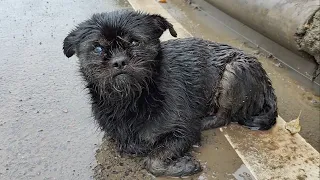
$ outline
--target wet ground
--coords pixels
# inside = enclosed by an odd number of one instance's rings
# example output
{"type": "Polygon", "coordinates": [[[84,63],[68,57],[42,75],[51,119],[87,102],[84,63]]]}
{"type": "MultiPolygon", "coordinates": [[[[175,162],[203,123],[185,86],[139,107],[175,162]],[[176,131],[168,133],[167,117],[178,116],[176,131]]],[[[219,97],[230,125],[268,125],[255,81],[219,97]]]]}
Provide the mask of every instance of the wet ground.
{"type": "Polygon", "coordinates": [[[92,169],[95,165],[95,151],[100,143],[103,135],[93,123],[86,93],[78,72],[76,58],[68,59],[62,53],[62,42],[67,34],[75,25],[95,12],[108,11],[123,7],[118,1],[110,0],[75,0],[71,1],[55,0],[0,0],[0,38],[1,42],[0,71],[0,180],[16,179],[93,179],[92,169]]]}
{"type": "MultiPolygon", "coordinates": [[[[91,116],[87,95],[77,69],[77,63],[76,58],[67,59],[62,52],[62,42],[67,33],[79,22],[85,19],[95,12],[109,11],[119,8],[130,7],[126,1],[106,0],[57,1],[51,0],[44,1],[36,0],[19,1],[15,0],[0,0],[0,39],[2,40],[0,65],[0,179],[94,179],[118,179],[122,177],[126,179],[154,179],[151,175],[142,169],[141,159],[121,157],[115,152],[111,143],[105,140],[101,141],[103,134],[97,128],[91,116]]],[[[169,1],[164,7],[195,36],[231,44],[257,55],[273,81],[279,100],[280,115],[286,120],[295,119],[301,109],[302,136],[319,151],[319,98],[314,96],[289,77],[286,70],[278,62],[271,58],[266,58],[258,49],[253,48],[233,31],[223,26],[219,21],[215,20],[206,12],[200,10],[196,4],[191,6],[181,1],[169,1]]],[[[203,132],[203,147],[195,148],[194,153],[201,161],[205,168],[204,173],[190,178],[201,179],[234,179],[233,173],[241,166],[242,162],[218,129],[203,132]],[[220,162],[223,156],[225,163],[214,163],[220,162]]]]}

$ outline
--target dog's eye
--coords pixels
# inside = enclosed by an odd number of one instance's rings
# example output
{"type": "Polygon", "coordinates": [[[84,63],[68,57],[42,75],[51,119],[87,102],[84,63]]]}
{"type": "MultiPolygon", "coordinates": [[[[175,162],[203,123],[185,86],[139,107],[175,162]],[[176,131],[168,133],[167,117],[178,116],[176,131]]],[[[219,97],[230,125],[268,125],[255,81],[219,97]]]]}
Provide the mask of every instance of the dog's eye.
{"type": "Polygon", "coordinates": [[[103,48],[99,46],[98,46],[94,48],[94,52],[100,55],[101,53],[102,55],[103,49],[103,48]]]}
{"type": "Polygon", "coordinates": [[[132,42],[131,40],[131,45],[134,46],[140,45],[138,44],[140,43],[134,40],[132,42]]]}

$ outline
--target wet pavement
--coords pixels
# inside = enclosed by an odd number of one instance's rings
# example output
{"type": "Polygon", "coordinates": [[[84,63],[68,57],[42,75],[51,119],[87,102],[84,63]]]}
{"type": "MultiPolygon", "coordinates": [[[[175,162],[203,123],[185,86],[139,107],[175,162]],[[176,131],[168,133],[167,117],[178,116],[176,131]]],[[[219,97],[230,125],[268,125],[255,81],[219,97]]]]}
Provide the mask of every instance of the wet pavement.
{"type": "MultiPolygon", "coordinates": [[[[79,75],[76,57],[68,59],[62,54],[62,42],[66,35],[76,24],[89,17],[93,13],[131,7],[125,0],[89,0],[74,1],[50,0],[46,1],[34,0],[0,0],[0,39],[2,43],[1,49],[0,68],[0,179],[116,179],[123,177],[130,180],[134,176],[138,179],[154,179],[151,175],[142,169],[141,160],[121,157],[116,153],[108,140],[102,140],[103,134],[94,123],[88,102],[88,96],[79,75]]],[[[162,5],[195,36],[231,44],[252,53],[257,54],[273,81],[279,100],[280,115],[286,120],[295,119],[302,108],[301,120],[303,137],[319,151],[319,107],[316,103],[319,99],[297,84],[287,76],[287,72],[277,62],[265,57],[262,53],[251,47],[238,35],[234,32],[225,28],[217,21],[212,20],[209,15],[200,11],[197,6],[190,6],[182,1],[170,1],[162,5]]],[[[194,154],[200,159],[205,167],[204,175],[201,174],[194,179],[236,179],[232,174],[239,168],[243,172],[242,162],[230,145],[218,130],[211,130],[203,133],[203,147],[195,148],[194,154]],[[221,165],[221,157],[226,157],[221,165]]]]}
{"type": "Polygon", "coordinates": [[[45,1],[39,0],[0,0],[0,38],[1,42],[0,73],[0,180],[13,179],[90,179],[94,176],[92,169],[96,163],[94,155],[103,135],[97,128],[91,116],[87,93],[79,76],[76,58],[67,59],[62,53],[62,41],[70,30],[78,23],[89,17],[94,12],[108,11],[127,6],[120,1],[110,0],[83,0],[77,1],[49,0],[45,1]]]}

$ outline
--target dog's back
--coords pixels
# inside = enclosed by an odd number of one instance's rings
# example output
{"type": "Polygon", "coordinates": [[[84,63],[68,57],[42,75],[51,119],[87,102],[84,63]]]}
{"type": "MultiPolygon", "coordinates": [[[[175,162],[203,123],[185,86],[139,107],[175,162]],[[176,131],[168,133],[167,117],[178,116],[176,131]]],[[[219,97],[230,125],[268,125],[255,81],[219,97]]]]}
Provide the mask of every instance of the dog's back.
{"type": "Polygon", "coordinates": [[[169,75],[162,79],[163,84],[167,86],[177,86],[181,93],[185,93],[191,110],[194,110],[193,116],[213,115],[208,118],[204,118],[202,125],[203,129],[219,127],[229,123],[232,121],[256,129],[266,130],[272,127],[275,123],[277,115],[277,106],[276,97],[270,81],[265,71],[255,57],[246,54],[242,51],[234,48],[228,45],[221,44],[196,38],[170,40],[162,43],[162,49],[161,54],[162,58],[161,67],[161,71],[169,71],[169,75]]]}

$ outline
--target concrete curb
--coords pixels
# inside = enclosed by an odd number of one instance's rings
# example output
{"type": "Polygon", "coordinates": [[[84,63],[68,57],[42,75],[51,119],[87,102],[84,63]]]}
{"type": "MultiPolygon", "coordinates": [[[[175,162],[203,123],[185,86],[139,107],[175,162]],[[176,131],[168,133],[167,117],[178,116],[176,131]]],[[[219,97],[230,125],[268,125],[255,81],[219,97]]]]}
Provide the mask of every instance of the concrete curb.
{"type": "MultiPolygon", "coordinates": [[[[271,131],[251,131],[243,127],[235,125],[232,125],[226,128],[220,128],[226,138],[253,175],[257,180],[268,179],[297,179],[301,178],[308,179],[320,179],[319,172],[320,154],[298,134],[292,136],[284,127],[285,121],[280,117],[278,117],[276,126],[271,131]]],[[[184,29],[182,25],[173,18],[163,7],[153,0],[128,0],[129,2],[135,10],[141,10],[145,12],[160,14],[166,18],[173,24],[180,38],[190,37],[192,36],[188,31],[184,29]]],[[[161,39],[162,40],[173,39],[168,32],[165,32],[161,39]]]]}

